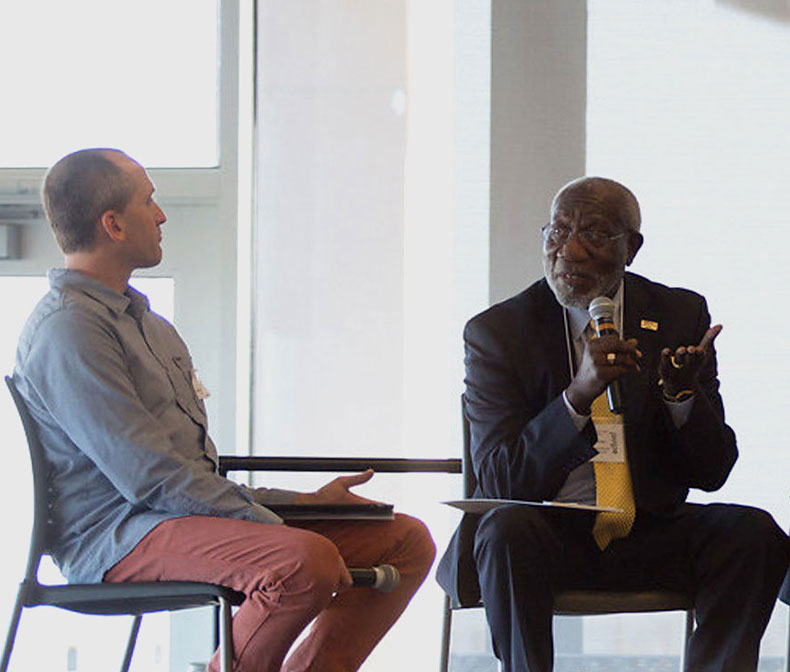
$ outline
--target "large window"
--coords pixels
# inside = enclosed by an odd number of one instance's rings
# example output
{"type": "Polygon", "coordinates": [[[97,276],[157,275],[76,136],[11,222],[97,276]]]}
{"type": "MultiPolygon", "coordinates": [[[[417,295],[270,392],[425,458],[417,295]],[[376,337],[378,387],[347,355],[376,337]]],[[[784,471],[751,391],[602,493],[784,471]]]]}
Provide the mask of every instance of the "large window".
{"type": "Polygon", "coordinates": [[[215,167],[219,161],[218,122],[218,0],[70,0],[66,2],[47,0],[3,2],[0,8],[0,69],[2,73],[3,103],[0,110],[0,168],[45,167],[70,151],[84,147],[121,147],[148,167],[215,167]]]}
{"type": "MultiPolygon", "coordinates": [[[[697,0],[634,2],[627,0],[589,0],[587,173],[612,176],[633,188],[642,205],[645,242],[632,270],[671,285],[690,287],[706,295],[713,320],[725,326],[716,344],[725,409],[738,437],[740,457],[724,489],[709,495],[694,491],[696,501],[729,501],[757,505],[770,511],[783,528],[790,522],[787,475],[790,470],[783,410],[790,379],[786,352],[790,325],[785,307],[788,288],[785,254],[789,236],[786,209],[787,158],[790,154],[790,137],[786,128],[790,112],[790,11],[786,3],[697,0]]],[[[591,618],[585,625],[585,642],[591,651],[616,651],[626,656],[639,648],[633,643],[657,639],[659,630],[644,636],[624,623],[618,630],[591,618]],[[628,632],[616,643],[613,632],[628,632]]],[[[786,608],[779,605],[762,646],[762,669],[776,669],[786,651],[786,608]]]]}
{"type": "MultiPolygon", "coordinates": [[[[0,298],[4,316],[4,373],[11,370],[15,332],[9,315],[23,317],[32,305],[23,300],[25,276],[40,276],[63,261],[37,205],[43,169],[65,153],[87,146],[114,146],[124,150],[148,167],[168,219],[164,227],[164,260],[157,268],[144,271],[145,276],[169,276],[171,308],[155,302],[160,312],[170,313],[189,346],[203,381],[212,392],[207,402],[212,436],[223,453],[236,453],[236,350],[237,230],[239,102],[238,90],[240,5],[250,12],[251,2],[236,0],[77,0],[73,1],[0,2],[0,70],[3,76],[3,104],[0,108],[0,223],[16,226],[20,241],[18,258],[0,260],[0,280],[5,283],[0,298]]],[[[18,645],[23,662],[19,669],[104,670],[122,650],[127,629],[123,619],[90,619],[44,609],[27,614],[18,645]],[[45,630],[52,634],[51,645],[42,650],[35,635],[45,630]]],[[[210,615],[205,609],[151,618],[143,627],[140,653],[136,654],[133,669],[181,672],[192,661],[208,660],[210,615]]],[[[0,593],[0,624],[4,629],[27,543],[29,499],[24,475],[29,472],[22,436],[7,393],[0,393],[0,406],[6,413],[8,474],[18,475],[18,487],[3,500],[3,509],[21,512],[8,524],[15,529],[14,553],[6,556],[0,593]]]]}

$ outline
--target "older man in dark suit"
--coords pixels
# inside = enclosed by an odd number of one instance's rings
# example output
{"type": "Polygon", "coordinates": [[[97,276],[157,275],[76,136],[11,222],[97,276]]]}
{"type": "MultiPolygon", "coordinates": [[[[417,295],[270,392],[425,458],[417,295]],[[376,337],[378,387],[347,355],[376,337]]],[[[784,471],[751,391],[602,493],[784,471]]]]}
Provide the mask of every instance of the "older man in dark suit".
{"type": "Polygon", "coordinates": [[[789,541],[768,513],[748,506],[687,504],[688,489],[716,490],[725,482],[737,458],[735,434],[725,422],[713,344],[722,326],[711,327],[705,298],[689,290],[669,288],[626,271],[643,243],[638,202],[625,186],[605,178],[580,178],[563,187],[552,202],[550,223],[543,229],[544,279],[472,319],[466,327],[466,410],[471,426],[471,447],[478,497],[573,502],[610,510],[606,512],[503,505],[481,516],[466,515],[440,564],[437,578],[448,593],[468,605],[482,596],[496,651],[506,672],[545,672],[553,665],[551,622],[554,591],[559,588],[664,589],[693,593],[698,623],[688,651],[688,671],[756,670],[761,636],[769,619],[790,553],[789,541]],[[605,296],[613,312],[600,333],[590,333],[589,303],[605,296]],[[611,412],[604,393],[613,383],[621,387],[625,412],[611,412]]]}

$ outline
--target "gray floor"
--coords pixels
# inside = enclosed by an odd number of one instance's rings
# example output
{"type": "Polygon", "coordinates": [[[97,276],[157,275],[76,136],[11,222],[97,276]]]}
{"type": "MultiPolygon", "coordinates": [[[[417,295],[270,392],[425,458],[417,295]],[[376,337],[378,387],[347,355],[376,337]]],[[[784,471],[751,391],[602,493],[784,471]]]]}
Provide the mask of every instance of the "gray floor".
{"type": "MultiPolygon", "coordinates": [[[[566,654],[557,656],[555,663],[555,672],[677,672],[679,663],[677,656],[615,656],[617,657],[566,654]]],[[[457,655],[451,654],[450,665],[450,672],[498,672],[497,661],[491,655],[457,655]]],[[[761,659],[758,672],[785,672],[785,660],[779,657],[761,659]]]]}

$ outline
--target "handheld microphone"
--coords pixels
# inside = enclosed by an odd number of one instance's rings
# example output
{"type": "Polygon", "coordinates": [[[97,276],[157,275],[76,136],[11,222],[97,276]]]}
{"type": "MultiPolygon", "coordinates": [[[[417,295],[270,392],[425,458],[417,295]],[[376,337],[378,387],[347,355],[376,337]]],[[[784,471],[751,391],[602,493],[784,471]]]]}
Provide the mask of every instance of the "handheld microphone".
{"type": "Polygon", "coordinates": [[[400,574],[394,566],[387,564],[368,568],[349,568],[352,579],[352,585],[356,587],[369,587],[384,592],[389,592],[395,589],[399,585],[400,579],[400,574]]]}
{"type": "MultiPolygon", "coordinates": [[[[590,302],[588,310],[590,316],[593,321],[597,336],[612,335],[619,336],[614,324],[614,304],[612,300],[605,296],[600,296],[595,298],[590,302]]],[[[620,384],[618,380],[612,380],[607,387],[607,397],[609,408],[612,413],[619,414],[624,411],[625,405],[620,384]]]]}

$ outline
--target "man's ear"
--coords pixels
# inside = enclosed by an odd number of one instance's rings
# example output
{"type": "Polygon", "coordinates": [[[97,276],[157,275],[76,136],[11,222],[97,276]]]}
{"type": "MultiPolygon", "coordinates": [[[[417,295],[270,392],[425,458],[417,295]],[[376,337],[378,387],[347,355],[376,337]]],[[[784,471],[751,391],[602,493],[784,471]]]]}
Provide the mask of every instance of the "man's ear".
{"type": "Polygon", "coordinates": [[[629,235],[628,242],[628,251],[626,265],[630,266],[643,243],[643,236],[637,232],[633,232],[629,235]]]}
{"type": "Polygon", "coordinates": [[[125,230],[119,216],[118,212],[114,210],[107,210],[100,216],[99,223],[100,228],[112,241],[120,241],[125,239],[125,230]]]}

